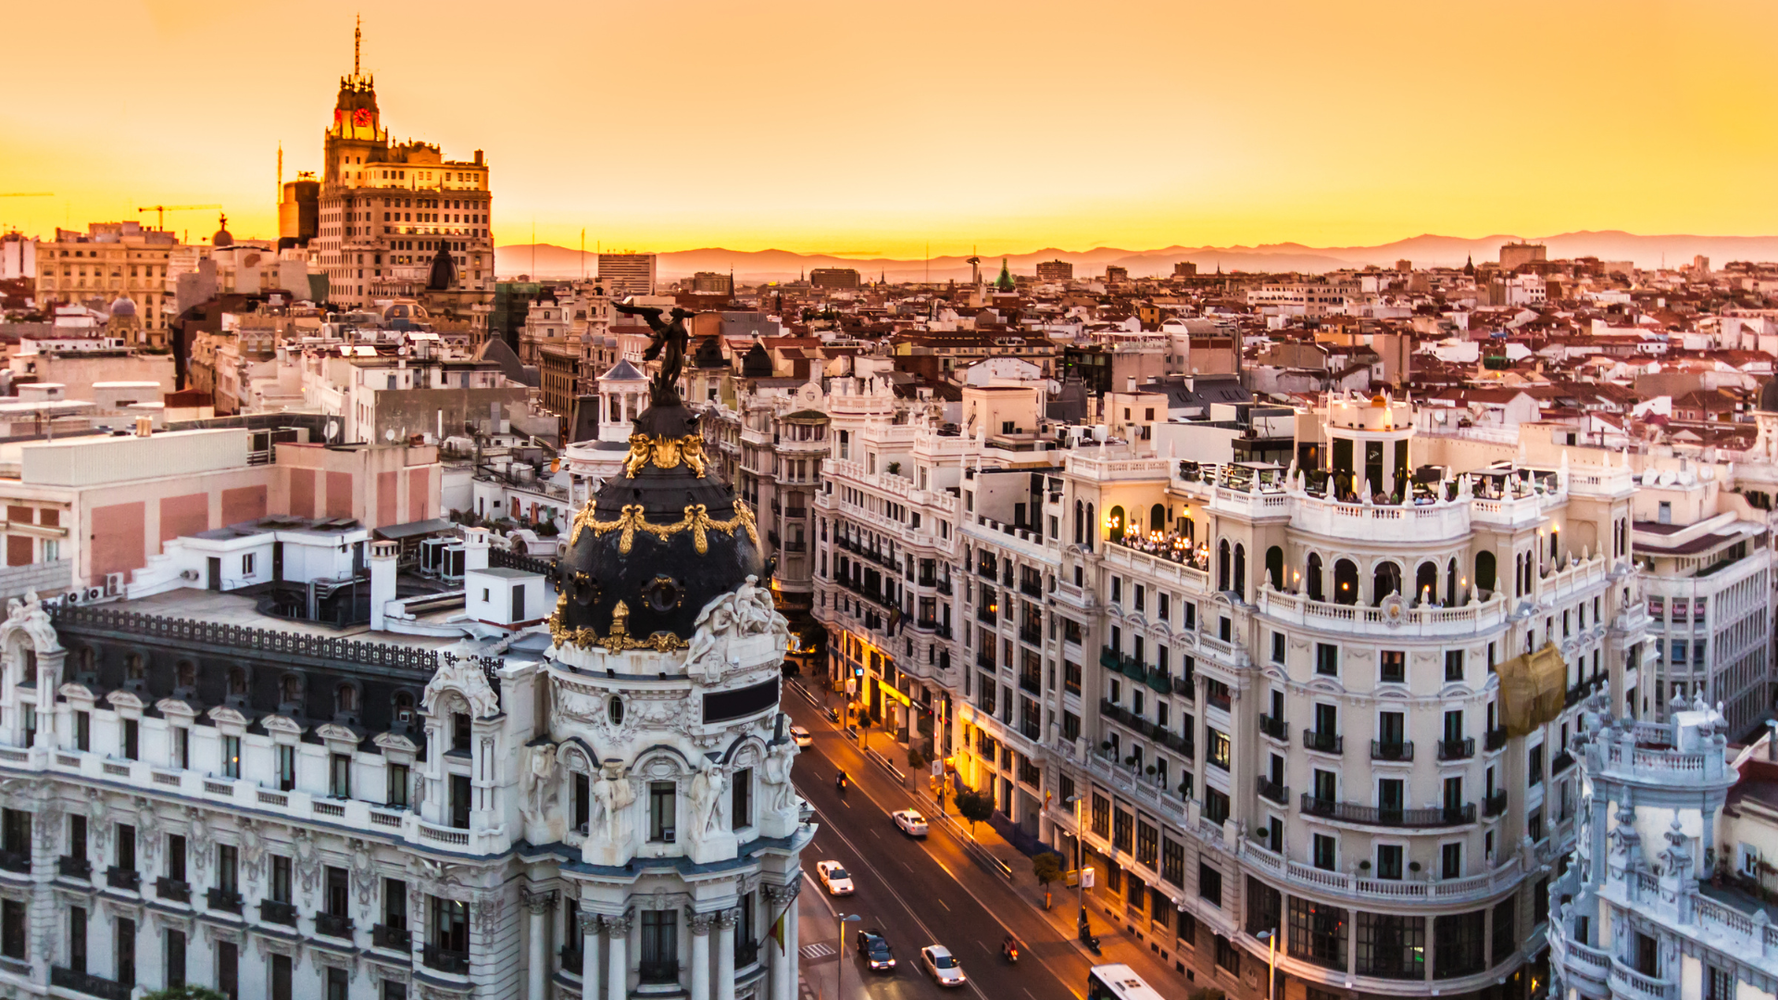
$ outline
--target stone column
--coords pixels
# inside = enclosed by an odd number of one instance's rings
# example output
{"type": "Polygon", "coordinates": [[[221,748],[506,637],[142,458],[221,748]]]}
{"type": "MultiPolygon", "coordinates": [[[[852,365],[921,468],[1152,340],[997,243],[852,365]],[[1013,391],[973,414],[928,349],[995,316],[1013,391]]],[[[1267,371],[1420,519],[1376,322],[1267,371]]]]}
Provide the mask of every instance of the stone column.
{"type": "Polygon", "coordinates": [[[690,992],[691,1000],[710,1000],[710,941],[709,932],[715,915],[707,912],[688,911],[687,917],[691,938],[691,961],[690,992]]]}
{"type": "Polygon", "coordinates": [[[600,993],[599,982],[599,959],[604,921],[600,915],[582,910],[578,912],[579,932],[582,936],[582,1000],[597,1000],[600,993]]]}
{"type": "Polygon", "coordinates": [[[785,944],[783,957],[785,961],[785,973],[780,984],[782,991],[777,1000],[799,1000],[799,951],[798,906],[796,900],[801,885],[800,876],[798,881],[790,883],[784,887],[787,898],[785,916],[785,944]]]}
{"type": "Polygon", "coordinates": [[[527,994],[528,1000],[547,1000],[547,986],[549,975],[549,942],[547,936],[546,916],[555,904],[556,893],[552,891],[536,891],[521,886],[521,901],[529,913],[528,985],[527,994]]]}
{"type": "Polygon", "coordinates": [[[604,919],[610,946],[606,1000],[626,1000],[628,993],[628,981],[629,935],[631,923],[631,918],[627,915],[609,916],[604,919]]]}
{"type": "Polygon", "coordinates": [[[787,993],[794,994],[794,985],[788,991],[784,983],[787,977],[794,979],[797,960],[794,943],[789,935],[789,912],[794,909],[794,898],[787,886],[765,886],[762,891],[768,903],[766,917],[768,932],[769,975],[766,997],[770,1000],[785,1000],[787,993]],[[778,919],[786,921],[783,948],[776,948],[775,932],[778,919]]]}
{"type": "Polygon", "coordinates": [[[735,930],[738,914],[737,909],[728,909],[715,914],[718,932],[717,945],[716,1000],[735,1000],[735,930]]]}

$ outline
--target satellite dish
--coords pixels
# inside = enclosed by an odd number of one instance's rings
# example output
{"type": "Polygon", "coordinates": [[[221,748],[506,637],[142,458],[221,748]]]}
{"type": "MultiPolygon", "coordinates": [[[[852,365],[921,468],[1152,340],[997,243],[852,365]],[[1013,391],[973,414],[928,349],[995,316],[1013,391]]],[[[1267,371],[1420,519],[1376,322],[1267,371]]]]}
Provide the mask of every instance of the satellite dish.
{"type": "Polygon", "coordinates": [[[326,424],[324,433],[326,441],[333,441],[339,436],[340,430],[340,422],[336,419],[330,419],[326,424]]]}
{"type": "Polygon", "coordinates": [[[385,440],[392,443],[396,440],[396,433],[393,427],[385,430],[385,440]]]}

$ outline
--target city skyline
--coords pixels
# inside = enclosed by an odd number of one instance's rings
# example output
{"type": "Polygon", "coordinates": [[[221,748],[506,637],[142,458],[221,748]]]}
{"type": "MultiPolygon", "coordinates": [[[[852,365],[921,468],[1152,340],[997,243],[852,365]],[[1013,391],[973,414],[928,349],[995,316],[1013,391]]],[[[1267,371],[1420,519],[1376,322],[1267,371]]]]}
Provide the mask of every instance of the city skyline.
{"type": "MultiPolygon", "coordinates": [[[[852,18],[791,2],[752,8],[745,17],[701,3],[672,11],[551,9],[470,30],[451,4],[420,20],[381,4],[364,8],[364,69],[375,75],[392,138],[437,141],[452,158],[483,148],[501,183],[492,213],[497,244],[549,243],[662,252],[709,246],[916,258],[925,253],[1015,253],[1047,247],[1381,243],[1429,232],[1457,236],[1582,230],[1750,235],[1778,232],[1778,212],[1741,198],[1772,162],[1774,82],[1761,77],[1778,11],[1737,2],[1687,6],[1648,2],[1599,9],[1576,4],[1506,7],[1485,22],[1456,12],[1379,3],[1358,14],[1295,6],[1265,17],[1211,8],[1148,8],[1091,20],[1062,5],[1030,4],[1013,15],[904,4],[862,34],[852,18]],[[1364,49],[1391,53],[1389,60],[1352,58],[1364,49]],[[1078,133],[1045,123],[1094,122],[1078,133]]],[[[222,203],[238,236],[275,237],[276,150],[283,145],[285,179],[321,166],[320,135],[336,79],[351,69],[353,6],[322,4],[299,22],[211,3],[142,3],[80,22],[49,7],[16,12],[22,38],[83,36],[78,58],[46,45],[14,54],[19,87],[6,115],[6,192],[55,191],[55,197],[0,201],[0,224],[39,234],[96,220],[144,218],[139,205],[222,203]],[[241,55],[275,32],[280,58],[256,63],[241,55]]],[[[213,212],[170,215],[168,228],[198,236],[214,228],[213,212]]]]}

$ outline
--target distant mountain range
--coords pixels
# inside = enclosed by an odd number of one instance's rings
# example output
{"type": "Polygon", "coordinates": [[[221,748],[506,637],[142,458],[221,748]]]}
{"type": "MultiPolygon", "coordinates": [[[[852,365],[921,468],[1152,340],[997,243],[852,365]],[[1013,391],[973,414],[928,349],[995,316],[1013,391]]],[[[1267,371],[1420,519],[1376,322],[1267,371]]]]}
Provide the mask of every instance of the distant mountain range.
{"type": "MultiPolygon", "coordinates": [[[[1521,237],[1501,235],[1470,239],[1429,234],[1375,246],[1317,248],[1295,243],[1223,247],[1171,247],[1142,251],[1103,247],[1078,252],[1051,248],[1023,254],[982,255],[982,270],[990,281],[997,274],[1003,257],[1015,273],[1032,274],[1038,262],[1060,259],[1074,264],[1076,278],[1102,275],[1107,265],[1125,266],[1133,277],[1171,275],[1175,262],[1196,262],[1200,272],[1301,272],[1316,273],[1369,265],[1390,266],[1405,258],[1418,267],[1460,266],[1470,257],[1479,262],[1496,260],[1500,246],[1521,237]]],[[[657,275],[669,281],[701,271],[732,272],[742,284],[792,280],[813,268],[854,267],[867,281],[883,277],[893,282],[969,280],[972,271],[964,256],[944,256],[921,260],[797,253],[779,250],[744,251],[710,248],[659,254],[657,275]]],[[[1640,269],[1689,264],[1695,255],[1707,256],[1715,267],[1732,260],[1778,261],[1778,236],[1637,235],[1620,231],[1582,231],[1530,239],[1547,245],[1550,259],[1590,256],[1612,261],[1632,260],[1640,269]]],[[[550,244],[498,246],[497,273],[506,280],[522,274],[558,280],[596,274],[596,255],[550,244]]]]}

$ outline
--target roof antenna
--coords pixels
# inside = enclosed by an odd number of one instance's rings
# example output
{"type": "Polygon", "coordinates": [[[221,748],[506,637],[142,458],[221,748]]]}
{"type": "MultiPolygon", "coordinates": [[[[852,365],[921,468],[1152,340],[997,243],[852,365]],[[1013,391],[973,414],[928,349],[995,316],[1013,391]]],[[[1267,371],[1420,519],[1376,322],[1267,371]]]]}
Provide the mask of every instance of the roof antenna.
{"type": "Polygon", "coordinates": [[[361,23],[362,19],[361,14],[357,15],[354,36],[354,67],[353,74],[355,78],[360,76],[360,55],[361,33],[361,23]]]}

